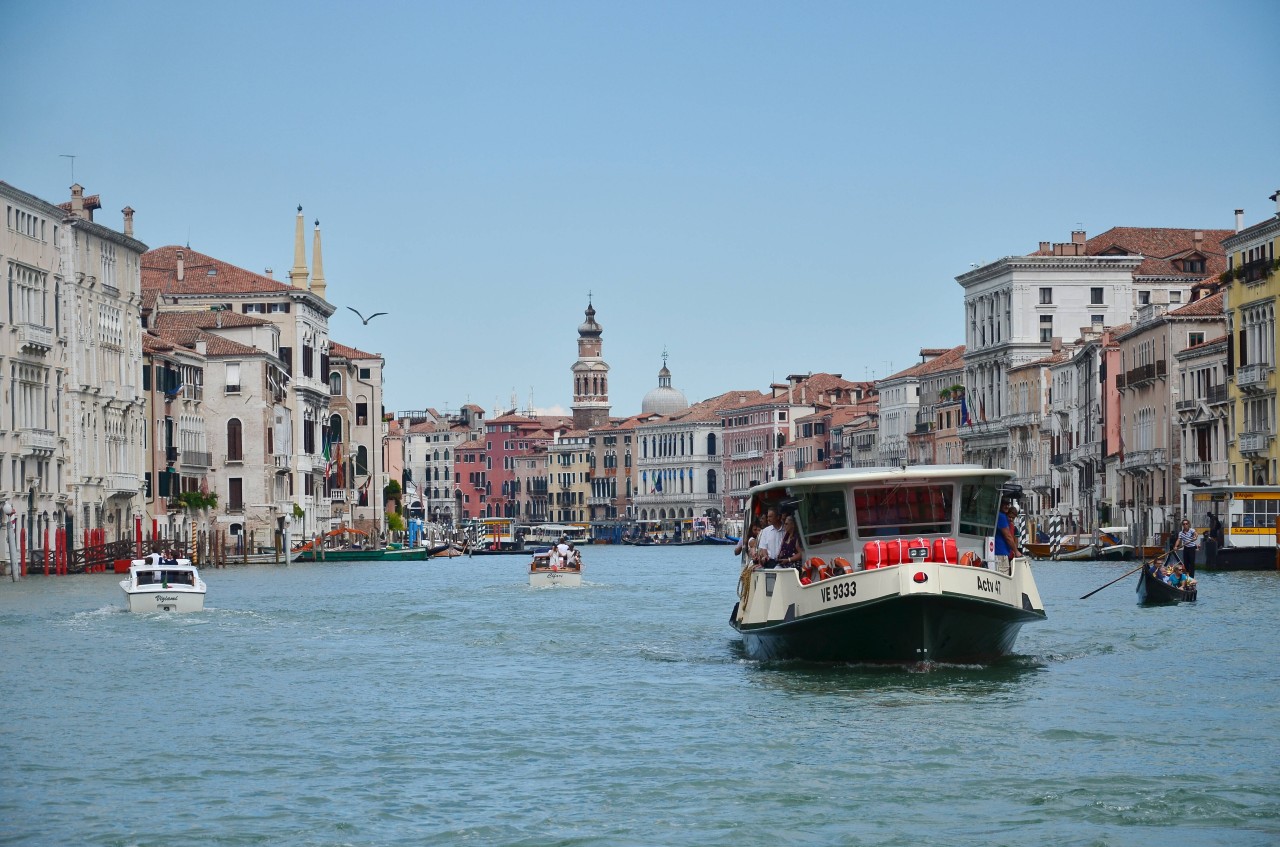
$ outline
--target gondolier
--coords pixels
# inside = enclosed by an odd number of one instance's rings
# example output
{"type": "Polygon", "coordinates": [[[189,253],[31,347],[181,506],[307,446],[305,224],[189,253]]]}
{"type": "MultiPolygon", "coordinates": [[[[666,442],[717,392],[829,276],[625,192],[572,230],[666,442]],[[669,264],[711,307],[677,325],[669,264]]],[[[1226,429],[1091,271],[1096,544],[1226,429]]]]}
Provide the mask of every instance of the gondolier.
{"type": "Polygon", "coordinates": [[[1195,558],[1199,537],[1188,519],[1183,519],[1182,528],[1177,537],[1176,551],[1186,551],[1179,554],[1188,576],[1195,578],[1195,558]]]}

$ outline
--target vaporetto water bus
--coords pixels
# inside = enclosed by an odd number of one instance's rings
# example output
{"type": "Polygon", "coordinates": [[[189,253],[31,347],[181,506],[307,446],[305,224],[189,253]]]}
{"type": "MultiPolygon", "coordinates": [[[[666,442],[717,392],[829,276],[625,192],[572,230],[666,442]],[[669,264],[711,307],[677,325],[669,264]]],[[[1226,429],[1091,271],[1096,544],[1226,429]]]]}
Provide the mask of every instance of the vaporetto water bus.
{"type": "Polygon", "coordinates": [[[748,516],[763,515],[770,507],[795,516],[803,547],[804,568],[767,568],[745,561],[739,584],[739,600],[729,618],[740,634],[749,657],[828,661],[906,663],[986,663],[1010,654],[1021,626],[1047,618],[1027,557],[1013,559],[1003,568],[995,567],[994,538],[1002,498],[1016,494],[1012,471],[967,465],[947,465],[814,471],[755,487],[750,493],[748,516]]]}

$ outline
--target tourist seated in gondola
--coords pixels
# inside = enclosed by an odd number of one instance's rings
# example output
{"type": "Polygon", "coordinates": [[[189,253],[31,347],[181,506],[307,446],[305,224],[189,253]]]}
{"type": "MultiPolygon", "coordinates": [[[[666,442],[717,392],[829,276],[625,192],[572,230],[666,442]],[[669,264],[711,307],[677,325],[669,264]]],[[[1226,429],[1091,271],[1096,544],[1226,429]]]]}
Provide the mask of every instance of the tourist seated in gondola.
{"type": "Polygon", "coordinates": [[[1186,574],[1186,570],[1183,564],[1179,563],[1174,566],[1173,571],[1166,580],[1173,587],[1186,590],[1195,584],[1194,580],[1186,574]]]}

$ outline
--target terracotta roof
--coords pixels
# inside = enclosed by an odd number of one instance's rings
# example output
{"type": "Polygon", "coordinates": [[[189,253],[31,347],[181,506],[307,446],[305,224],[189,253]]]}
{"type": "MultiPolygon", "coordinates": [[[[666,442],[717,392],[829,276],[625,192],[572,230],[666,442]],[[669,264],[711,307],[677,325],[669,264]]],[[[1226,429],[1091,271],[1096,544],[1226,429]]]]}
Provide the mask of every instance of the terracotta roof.
{"type": "Polygon", "coordinates": [[[194,350],[198,341],[206,342],[206,350],[204,354],[208,357],[233,356],[243,357],[250,356],[262,356],[274,358],[271,354],[257,348],[239,343],[215,334],[198,329],[181,329],[165,330],[155,330],[160,337],[176,346],[181,346],[194,350]]]}
{"type": "Polygon", "coordinates": [[[201,311],[163,311],[156,314],[152,320],[156,329],[209,329],[272,325],[272,322],[250,315],[246,315],[230,311],[217,312],[205,310],[201,311]]]}
{"type": "MultiPolygon", "coordinates": [[[[1170,277],[1196,280],[1218,275],[1226,269],[1226,255],[1221,241],[1235,234],[1233,230],[1221,229],[1196,229],[1149,227],[1114,227],[1085,241],[1085,255],[1140,255],[1144,259],[1134,273],[1135,277],[1170,277]],[[1175,267],[1175,261],[1197,253],[1205,257],[1205,272],[1191,273],[1175,267]],[[1195,237],[1196,232],[1202,233],[1202,239],[1197,249],[1195,237]]],[[[1039,250],[1029,255],[1052,255],[1052,251],[1039,250]]]]}
{"type": "Polygon", "coordinates": [[[1189,303],[1177,309],[1168,311],[1170,316],[1187,317],[1207,317],[1223,315],[1223,294],[1219,292],[1189,303]]]}
{"type": "Polygon", "coordinates": [[[958,367],[962,364],[962,359],[964,352],[964,344],[949,349],[943,354],[931,360],[918,363],[906,369],[885,378],[879,382],[896,379],[914,377],[920,377],[932,373],[958,367]]]}
{"type": "Polygon", "coordinates": [[[142,334],[142,344],[144,354],[151,353],[167,352],[173,350],[173,345],[153,332],[149,330],[142,334]]]}
{"type": "Polygon", "coordinates": [[[170,245],[151,250],[142,255],[141,282],[143,289],[153,288],[169,294],[274,293],[292,290],[291,286],[274,279],[249,271],[187,248],[170,245]],[[176,277],[177,255],[180,250],[184,255],[184,280],[179,283],[176,277]]]}
{"type": "Polygon", "coordinates": [[[350,360],[359,360],[382,359],[381,355],[374,353],[368,353],[352,347],[342,344],[331,339],[329,349],[329,356],[332,358],[344,358],[350,360]]]}

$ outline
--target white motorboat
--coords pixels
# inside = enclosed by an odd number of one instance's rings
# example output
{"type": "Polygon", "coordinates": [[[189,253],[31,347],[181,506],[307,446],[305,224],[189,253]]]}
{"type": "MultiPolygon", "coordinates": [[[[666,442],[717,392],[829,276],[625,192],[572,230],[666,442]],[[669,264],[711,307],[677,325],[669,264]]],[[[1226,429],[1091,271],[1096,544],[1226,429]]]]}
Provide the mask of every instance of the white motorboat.
{"type": "Polygon", "coordinates": [[[535,552],[529,567],[529,587],[544,587],[557,586],[576,587],[581,585],[582,577],[582,568],[580,555],[567,563],[562,563],[552,555],[552,550],[535,552]]]}
{"type": "Polygon", "coordinates": [[[206,585],[189,559],[166,560],[156,552],[146,557],[131,561],[127,578],[121,580],[120,585],[124,594],[126,610],[132,612],[187,612],[203,610],[206,593],[206,585]]]}
{"type": "Polygon", "coordinates": [[[1046,619],[1028,558],[1015,558],[997,569],[994,554],[995,530],[1001,500],[1021,490],[1010,484],[1014,472],[968,465],[814,471],[758,486],[750,491],[748,515],[761,516],[771,508],[795,516],[806,566],[802,570],[762,566],[745,561],[730,623],[740,634],[750,657],[834,661],[908,663],[933,662],[984,663],[1009,654],[1022,624],[1046,619]]]}

